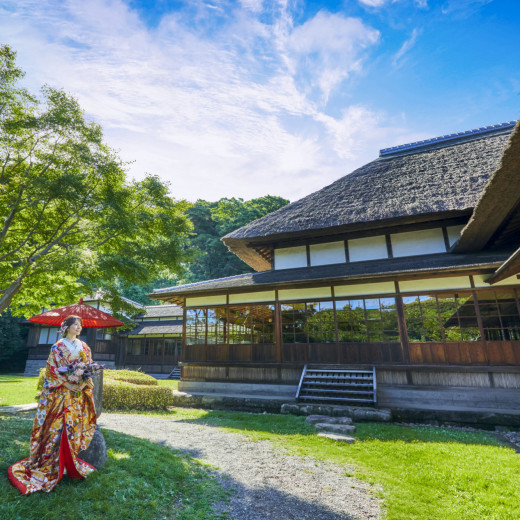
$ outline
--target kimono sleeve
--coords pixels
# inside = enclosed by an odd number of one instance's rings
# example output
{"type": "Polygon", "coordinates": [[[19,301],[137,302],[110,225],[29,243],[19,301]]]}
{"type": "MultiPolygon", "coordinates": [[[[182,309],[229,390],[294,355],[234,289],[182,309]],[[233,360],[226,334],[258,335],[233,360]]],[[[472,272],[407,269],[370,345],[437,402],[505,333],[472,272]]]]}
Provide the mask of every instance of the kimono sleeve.
{"type": "MultiPolygon", "coordinates": [[[[91,351],[87,344],[83,342],[82,341],[83,347],[84,359],[83,359],[85,363],[92,363],[92,358],[91,351]]],[[[94,382],[92,378],[89,378],[87,385],[90,389],[94,390],[94,382]]]]}
{"type": "Polygon", "coordinates": [[[57,369],[61,366],[65,366],[67,365],[66,361],[63,357],[59,355],[59,350],[56,344],[51,349],[47,362],[46,369],[44,386],[48,388],[57,388],[63,385],[67,381],[67,377],[63,374],[60,373],[57,369]]]}

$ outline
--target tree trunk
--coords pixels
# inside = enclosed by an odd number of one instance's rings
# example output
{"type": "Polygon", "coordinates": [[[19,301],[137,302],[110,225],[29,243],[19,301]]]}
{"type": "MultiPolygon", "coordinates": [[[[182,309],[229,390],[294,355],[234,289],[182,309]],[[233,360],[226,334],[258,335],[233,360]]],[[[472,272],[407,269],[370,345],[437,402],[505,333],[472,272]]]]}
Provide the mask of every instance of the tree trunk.
{"type": "Polygon", "coordinates": [[[21,276],[13,282],[5,291],[0,298],[0,314],[4,312],[9,306],[13,298],[16,294],[22,287],[22,276],[21,276]]]}

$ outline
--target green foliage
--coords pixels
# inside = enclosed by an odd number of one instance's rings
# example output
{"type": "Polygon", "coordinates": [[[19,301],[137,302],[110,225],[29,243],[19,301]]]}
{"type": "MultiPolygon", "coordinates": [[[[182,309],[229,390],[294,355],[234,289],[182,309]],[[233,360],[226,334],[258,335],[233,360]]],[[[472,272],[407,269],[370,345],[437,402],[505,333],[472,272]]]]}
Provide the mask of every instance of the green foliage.
{"type": "Polygon", "coordinates": [[[172,389],[168,387],[159,385],[157,381],[153,377],[139,371],[121,370],[104,370],[103,395],[103,408],[107,410],[158,410],[165,409],[173,404],[172,393],[172,389]]]}
{"type": "Polygon", "coordinates": [[[41,392],[41,391],[43,388],[45,378],[46,368],[47,367],[44,367],[40,369],[38,378],[37,383],[37,390],[41,392]]]}
{"type": "Polygon", "coordinates": [[[223,198],[216,202],[208,202],[200,199],[188,209],[187,214],[193,225],[193,234],[189,241],[194,250],[194,259],[187,266],[188,272],[185,277],[187,283],[251,272],[251,268],[236,256],[228,251],[227,247],[220,240],[224,235],[288,204],[288,200],[270,195],[246,201],[239,198],[223,198]]]}
{"type": "Polygon", "coordinates": [[[4,476],[0,480],[0,517],[15,520],[75,520],[79,518],[86,520],[113,520],[128,519],[151,520],[216,520],[223,517],[213,511],[212,504],[227,498],[227,494],[211,474],[209,469],[189,457],[162,446],[140,439],[108,430],[103,431],[108,448],[108,461],[102,470],[91,473],[87,479],[79,481],[65,477],[51,493],[36,493],[23,497],[7,480],[7,469],[9,465],[26,457],[29,452],[29,442],[32,420],[0,417],[0,473],[4,476]]]}
{"type": "Polygon", "coordinates": [[[152,174],[137,182],[127,181],[126,166],[104,142],[101,126],[87,120],[77,101],[62,91],[47,87],[43,88],[40,100],[17,85],[24,73],[16,66],[14,52],[7,46],[0,46],[0,139],[0,312],[11,304],[14,312],[25,315],[38,313],[42,306],[49,307],[72,303],[80,296],[102,286],[107,300],[116,316],[131,310],[121,298],[121,284],[144,284],[160,276],[165,269],[175,272],[185,256],[185,241],[191,226],[185,216],[188,203],[175,201],[168,195],[168,187],[152,174]]]}
{"type": "Polygon", "coordinates": [[[104,370],[103,375],[104,382],[113,381],[121,381],[130,383],[138,385],[142,385],[157,386],[158,382],[155,378],[145,373],[138,371],[126,370],[104,370]]]}
{"type": "MultiPolygon", "coordinates": [[[[157,380],[151,376],[140,371],[122,370],[105,370],[103,374],[103,409],[111,411],[118,410],[156,410],[165,409],[172,404],[172,391],[171,387],[165,386],[160,386],[157,380]]],[[[38,383],[38,391],[43,388],[45,373],[45,368],[41,368],[38,383]]]]}
{"type": "Polygon", "coordinates": [[[168,387],[126,383],[122,381],[113,381],[109,380],[103,384],[103,408],[108,411],[119,410],[144,410],[165,409],[173,404],[172,395],[172,390],[168,387]]]}
{"type": "Polygon", "coordinates": [[[6,311],[0,314],[0,362],[4,366],[12,360],[17,354],[26,349],[25,343],[22,336],[18,318],[12,316],[11,312],[8,308],[6,311]]]}

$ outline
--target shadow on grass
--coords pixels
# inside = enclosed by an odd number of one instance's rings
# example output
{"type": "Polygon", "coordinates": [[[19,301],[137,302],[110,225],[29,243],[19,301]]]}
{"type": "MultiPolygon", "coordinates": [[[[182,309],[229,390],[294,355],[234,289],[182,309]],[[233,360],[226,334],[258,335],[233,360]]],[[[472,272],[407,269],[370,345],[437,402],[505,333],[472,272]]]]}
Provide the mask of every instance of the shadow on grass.
{"type": "MultiPolygon", "coordinates": [[[[383,423],[356,423],[356,430],[355,437],[361,441],[375,440],[392,442],[397,441],[408,443],[418,442],[431,443],[453,443],[498,446],[506,446],[498,439],[493,434],[481,431],[470,431],[438,427],[418,426],[407,426],[383,423]]],[[[178,421],[183,422],[225,428],[247,432],[269,433],[279,435],[296,435],[311,436],[317,433],[314,427],[305,423],[305,417],[287,415],[240,413],[217,411],[207,411],[204,415],[198,418],[184,419],[178,421]]]]}
{"type": "Polygon", "coordinates": [[[0,418],[0,518],[20,519],[75,520],[79,518],[91,520],[118,520],[122,518],[149,520],[160,518],[175,518],[181,520],[202,520],[218,518],[212,511],[212,503],[226,498],[226,492],[205,467],[185,454],[175,453],[171,450],[132,436],[105,430],[103,432],[109,451],[109,459],[105,467],[93,473],[84,481],[71,480],[65,477],[52,492],[23,496],[8,482],[7,469],[9,465],[26,457],[29,451],[29,438],[32,421],[16,418],[0,418]]]}
{"type": "MultiPolygon", "coordinates": [[[[29,376],[18,376],[0,375],[0,383],[4,384],[5,383],[22,383],[27,382],[27,380],[29,376]]],[[[36,380],[36,377],[32,378],[36,380]]]]}
{"type": "MultiPolygon", "coordinates": [[[[109,459],[105,467],[93,473],[84,481],[72,480],[65,477],[52,492],[22,496],[7,480],[7,466],[25,457],[29,450],[30,421],[16,418],[0,420],[0,518],[32,520],[76,520],[80,518],[87,520],[119,520],[123,518],[145,520],[153,520],[157,518],[177,520],[224,520],[231,513],[233,518],[266,520],[312,518],[323,520],[354,520],[354,516],[334,512],[327,506],[280,491],[277,487],[277,475],[262,475],[262,468],[251,468],[255,476],[260,476],[255,484],[241,482],[206,467],[191,457],[199,455],[198,450],[173,450],[166,441],[157,444],[126,434],[104,429],[103,434],[109,447],[109,459]]],[[[175,439],[175,433],[172,433],[171,444],[175,439]]]]}

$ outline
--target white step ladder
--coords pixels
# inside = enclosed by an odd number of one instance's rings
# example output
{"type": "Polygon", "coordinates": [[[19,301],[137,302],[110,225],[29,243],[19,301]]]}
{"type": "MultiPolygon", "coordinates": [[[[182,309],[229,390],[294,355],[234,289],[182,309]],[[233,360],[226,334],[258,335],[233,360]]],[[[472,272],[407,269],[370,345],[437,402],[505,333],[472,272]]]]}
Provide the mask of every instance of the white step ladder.
{"type": "Polygon", "coordinates": [[[325,402],[341,404],[376,403],[376,378],[375,367],[368,369],[361,369],[342,366],[329,366],[325,367],[305,365],[302,374],[296,395],[297,400],[313,403],[325,402]]]}

